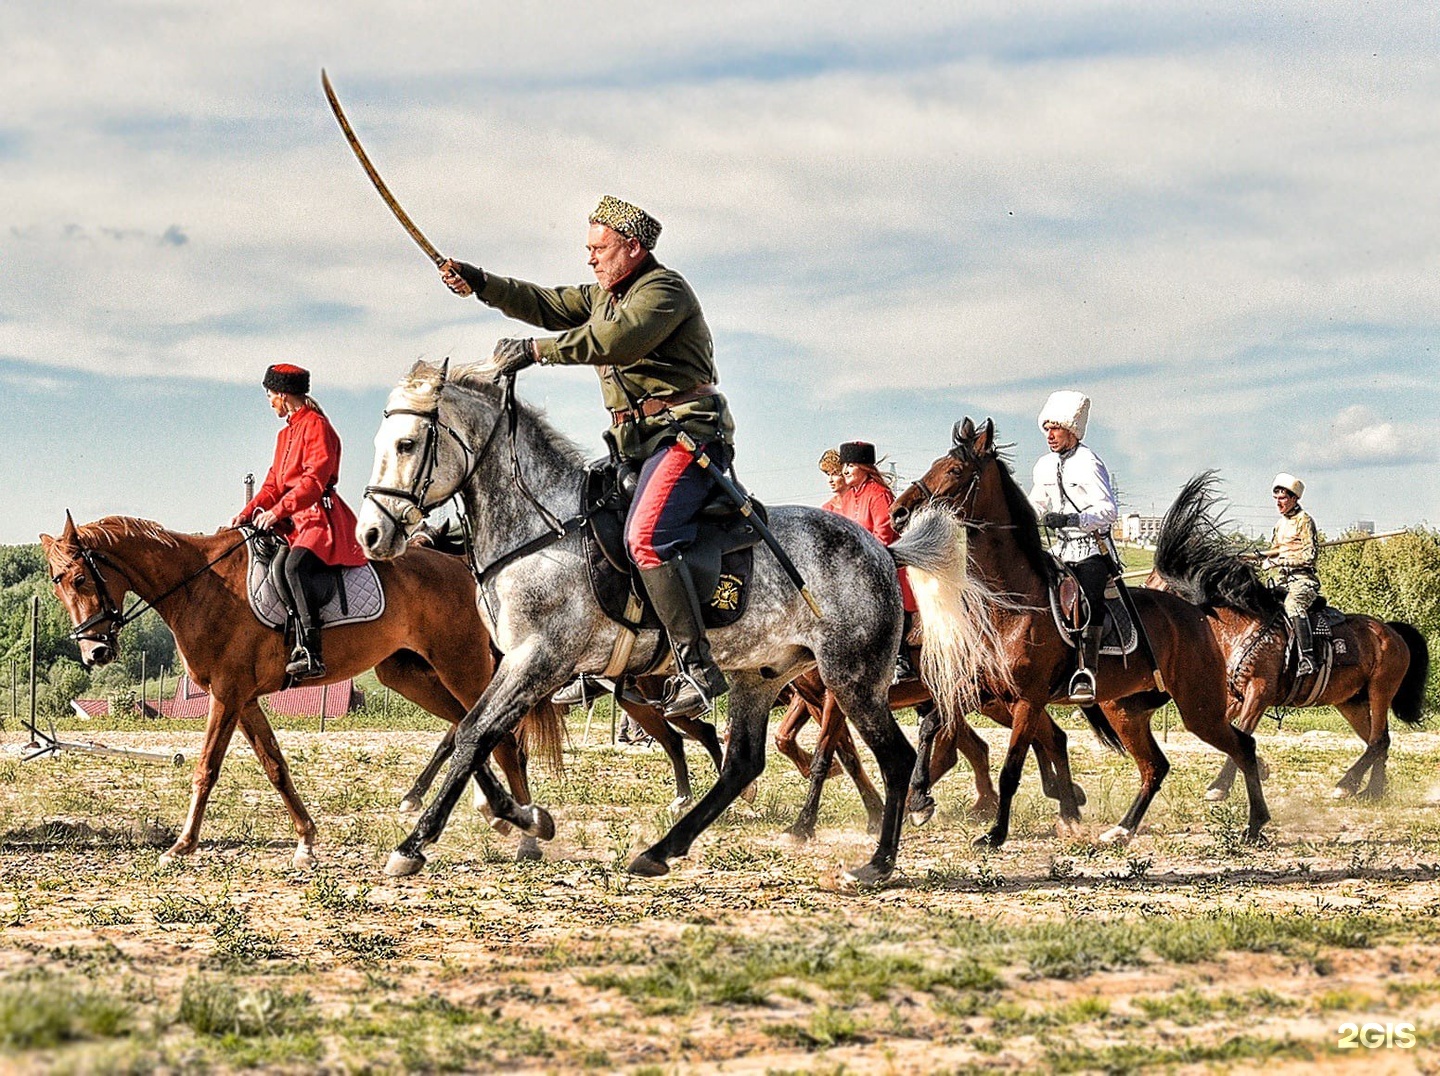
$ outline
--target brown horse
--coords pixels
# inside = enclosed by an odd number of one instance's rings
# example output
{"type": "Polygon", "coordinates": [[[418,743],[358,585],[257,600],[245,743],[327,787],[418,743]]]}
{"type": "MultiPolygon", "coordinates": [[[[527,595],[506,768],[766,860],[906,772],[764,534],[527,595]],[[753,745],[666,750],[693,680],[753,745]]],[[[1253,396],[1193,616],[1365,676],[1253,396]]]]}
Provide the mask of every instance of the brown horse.
{"type": "MultiPolygon", "coordinates": [[[[293,861],[298,868],[313,865],[316,827],[300,797],[258,698],[282,688],[288,652],[282,634],[261,624],[248,605],[243,533],[232,529],[201,537],[169,531],[150,521],[112,516],[78,528],[68,514],[61,537],[40,536],[57,596],[70,614],[86,667],[112,662],[118,653],[118,632],[140,609],[123,610],[127,592],[156,609],[174,635],[190,679],[211,694],[205,739],[196,765],[190,809],[181,833],[163,858],[167,860],[194,852],[205,809],[236,725],[244,733],[291,816],[298,837],[293,861]]],[[[489,641],[476,609],[474,584],[462,562],[431,550],[413,549],[397,560],[376,564],[386,596],[385,613],[374,621],[325,630],[326,683],[346,679],[373,667],[382,683],[454,726],[479,697],[494,673],[489,641]]],[[[528,723],[530,740],[548,762],[559,764],[562,729],[554,711],[539,707],[528,723]]],[[[523,751],[513,738],[497,755],[516,798],[529,802],[523,751]]]]}
{"type": "MultiPolygon", "coordinates": [[[[1203,608],[1228,665],[1229,717],[1244,731],[1253,733],[1267,708],[1275,705],[1335,706],[1366,744],[1364,752],[1339,780],[1332,796],[1378,798],[1384,794],[1389,743],[1388,712],[1413,725],[1421,722],[1430,655],[1425,636],[1409,624],[1352,614],[1332,629],[1335,641],[1342,644],[1352,663],[1334,665],[1322,691],[1315,695],[1309,684],[1301,684],[1296,701],[1289,700],[1297,685],[1286,660],[1288,631],[1282,596],[1264,584],[1257,567],[1239,557],[1237,547],[1224,537],[1225,522],[1219,514],[1216,473],[1207,470],[1189,481],[1167,512],[1157,539],[1154,570],[1146,585],[1167,589],[1203,608]]],[[[1232,787],[1236,770],[1227,763],[1206,792],[1207,800],[1224,800],[1232,787]]]]}
{"type": "MultiPolygon", "coordinates": [[[[1062,833],[1079,822],[1079,813],[1064,747],[1064,734],[1047,714],[1046,703],[1062,700],[1074,663],[1074,648],[1055,625],[1048,596],[1059,567],[1042,546],[1035,511],[997,451],[992,421],[978,428],[967,418],[955,426],[952,450],[934,462],[923,478],[904,491],[892,506],[892,520],[901,528],[918,507],[932,501],[949,508],[966,524],[970,535],[970,565],[987,588],[1010,597],[1009,607],[993,606],[994,627],[1004,639],[1009,659],[1009,682],[988,685],[994,700],[1009,711],[1013,732],[999,782],[1000,803],[994,826],[977,843],[999,846],[1007,837],[1011,805],[1030,745],[1047,734],[1058,742],[1057,771],[1062,833]]],[[[1139,793],[1121,822],[1101,836],[1105,842],[1128,840],[1136,831],[1169,766],[1150,729],[1151,713],[1173,697],[1186,728],[1234,759],[1246,779],[1250,812],[1247,836],[1256,840],[1270,816],[1264,801],[1253,736],[1232,727],[1226,717],[1223,655],[1200,610],[1168,593],[1140,590],[1132,597],[1164,678],[1162,691],[1146,661],[1103,656],[1099,669],[1099,699],[1112,702],[1110,723],[1095,706],[1084,711],[1106,744],[1123,747],[1135,760],[1142,779],[1139,793]]]]}

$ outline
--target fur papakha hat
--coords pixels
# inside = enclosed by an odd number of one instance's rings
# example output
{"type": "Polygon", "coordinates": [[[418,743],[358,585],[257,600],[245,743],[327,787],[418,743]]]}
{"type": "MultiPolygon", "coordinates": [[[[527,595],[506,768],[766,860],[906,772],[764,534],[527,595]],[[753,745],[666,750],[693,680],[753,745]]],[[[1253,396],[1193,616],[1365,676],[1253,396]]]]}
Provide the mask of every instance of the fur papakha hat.
{"type": "Polygon", "coordinates": [[[1047,424],[1053,424],[1069,430],[1079,439],[1083,440],[1088,420],[1090,405],[1090,399],[1082,393],[1072,390],[1057,390],[1049,396],[1039,416],[1038,422],[1040,429],[1044,430],[1047,424]]]}
{"type": "Polygon", "coordinates": [[[1304,482],[1294,475],[1283,472],[1276,475],[1272,484],[1272,489],[1283,489],[1291,493],[1298,499],[1302,497],[1305,487],[1304,482]]]}
{"type": "Polygon", "coordinates": [[[826,449],[819,460],[819,469],[827,475],[833,475],[841,472],[843,465],[839,453],[836,449],[826,449]]]}
{"type": "Polygon", "coordinates": [[[874,467],[876,463],[876,450],[873,444],[861,441],[842,443],[839,447],[838,455],[842,464],[858,464],[874,467]]]}
{"type": "Polygon", "coordinates": [[[610,195],[604,195],[589,218],[589,223],[605,225],[624,237],[638,240],[645,249],[653,250],[658,240],[662,227],[660,222],[640,208],[610,195]]]}
{"type": "Polygon", "coordinates": [[[309,394],[311,377],[309,371],[292,364],[274,364],[268,367],[262,382],[263,387],[271,391],[284,394],[305,395],[309,394]]]}

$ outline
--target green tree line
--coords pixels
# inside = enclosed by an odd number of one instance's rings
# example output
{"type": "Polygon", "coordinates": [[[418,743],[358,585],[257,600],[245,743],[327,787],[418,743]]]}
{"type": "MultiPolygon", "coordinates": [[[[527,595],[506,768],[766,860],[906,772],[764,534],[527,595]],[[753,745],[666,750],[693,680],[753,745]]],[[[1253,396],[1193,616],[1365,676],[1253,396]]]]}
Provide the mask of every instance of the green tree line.
{"type": "Polygon", "coordinates": [[[32,600],[40,598],[36,642],[37,685],[35,695],[37,714],[59,716],[76,697],[102,697],[133,705],[141,685],[142,663],[152,683],[159,669],[176,667],[176,650],[173,637],[157,613],[150,609],[123,630],[118,661],[91,673],[80,664],[78,644],[70,638],[71,619],[55,596],[42,550],[38,544],[0,546],[0,714],[7,718],[29,714],[29,682],[32,600]],[[12,682],[17,685],[12,709],[12,682]]]}

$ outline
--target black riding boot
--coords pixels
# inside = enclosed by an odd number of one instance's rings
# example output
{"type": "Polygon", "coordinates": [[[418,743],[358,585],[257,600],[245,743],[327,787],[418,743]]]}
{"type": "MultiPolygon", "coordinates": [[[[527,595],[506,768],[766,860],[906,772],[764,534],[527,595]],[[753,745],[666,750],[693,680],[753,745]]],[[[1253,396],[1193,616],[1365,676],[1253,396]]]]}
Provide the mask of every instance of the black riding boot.
{"type": "Polygon", "coordinates": [[[1313,674],[1316,670],[1314,659],[1312,631],[1308,615],[1302,615],[1290,617],[1291,624],[1297,640],[1297,656],[1296,675],[1301,676],[1313,674]]]}
{"type": "Polygon", "coordinates": [[[906,611],[903,615],[901,636],[892,683],[898,684],[904,681],[918,678],[918,674],[914,667],[910,657],[910,651],[909,638],[913,624],[913,614],[906,611]]]}
{"type": "Polygon", "coordinates": [[[306,627],[301,632],[297,647],[286,667],[286,674],[296,680],[304,680],[324,677],[327,671],[323,662],[321,647],[321,633],[319,629],[306,627]]]}
{"type": "Polygon", "coordinates": [[[669,696],[664,713],[666,717],[694,716],[712,707],[715,701],[728,690],[728,683],[723,673],[713,661],[701,618],[701,606],[688,565],[680,555],[653,568],[639,570],[639,575],[655,609],[669,635],[677,667],[676,676],[671,679],[669,696]]]}
{"type": "Polygon", "coordinates": [[[1082,706],[1094,703],[1097,693],[1096,671],[1098,667],[1100,645],[1104,627],[1092,625],[1085,628],[1077,652],[1078,667],[1069,685],[1069,700],[1082,706]]]}

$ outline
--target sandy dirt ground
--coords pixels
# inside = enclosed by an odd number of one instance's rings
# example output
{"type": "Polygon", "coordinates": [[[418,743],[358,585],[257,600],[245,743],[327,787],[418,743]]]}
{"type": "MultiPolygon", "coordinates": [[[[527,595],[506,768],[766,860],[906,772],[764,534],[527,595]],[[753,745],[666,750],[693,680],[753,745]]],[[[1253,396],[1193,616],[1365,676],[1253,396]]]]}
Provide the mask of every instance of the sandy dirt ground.
{"type": "MultiPolygon", "coordinates": [[[[1389,794],[1380,804],[1329,800],[1327,790],[1361,745],[1340,731],[1269,730],[1262,738],[1275,821],[1260,847],[1243,843],[1244,801],[1207,805],[1200,796],[1219,758],[1173,729],[1165,746],[1175,767],[1144,831],[1126,848],[1101,847],[1093,839],[1122,813],[1135,787],[1133,766],[1074,735],[1075,774],[1088,793],[1086,837],[1060,842],[1032,772],[1023,788],[1012,840],[998,852],[974,850],[968,771],[950,776],[936,791],[942,809],[927,827],[907,827],[896,879],[877,893],[838,892],[838,870],[865,861],[873,847],[857,798],[842,777],[828,789],[818,839],[799,847],[784,835],[804,788],[790,764],[773,757],[753,806],[733,807],[663,879],[633,879],[623,866],[668,824],[669,768],[660,752],[582,743],[577,723],[564,775],[538,777],[536,798],[553,809],[559,831],[539,862],[514,862],[516,837],[493,833],[466,798],[419,876],[390,880],[380,868],[410,823],[394,807],[438,734],[383,731],[281,732],[281,741],[322,833],[315,870],[293,869],[289,823],[244,743],[232,747],[196,856],[168,867],[159,860],[184,815],[198,733],[95,733],[104,744],[187,755],[183,769],[75,754],[23,763],[13,733],[0,743],[0,1067],[21,1071],[622,1071],[670,1073],[1065,1071],[1440,1072],[1440,893],[1440,733],[1396,733],[1389,794]],[[45,1024],[51,1007],[101,1015],[45,1024]]],[[[699,789],[709,787],[709,762],[690,752],[699,789]]],[[[1003,733],[984,730],[997,758],[1003,733]]]]}

